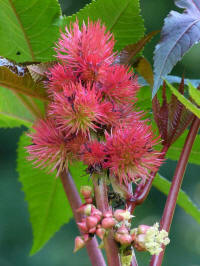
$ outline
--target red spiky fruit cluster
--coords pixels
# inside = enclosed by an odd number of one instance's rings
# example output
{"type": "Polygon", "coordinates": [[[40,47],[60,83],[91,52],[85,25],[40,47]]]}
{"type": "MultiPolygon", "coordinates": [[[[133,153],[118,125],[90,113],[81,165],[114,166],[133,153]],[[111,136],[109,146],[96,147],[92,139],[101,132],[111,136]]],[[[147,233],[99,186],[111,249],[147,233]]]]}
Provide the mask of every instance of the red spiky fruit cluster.
{"type": "Polygon", "coordinates": [[[112,51],[115,43],[113,35],[99,22],[88,22],[86,26],[84,22],[80,28],[77,21],[67,29],[61,36],[55,49],[57,53],[58,62],[48,71],[46,85],[47,83],[50,102],[48,106],[46,118],[37,122],[34,127],[35,132],[30,134],[33,144],[27,148],[30,155],[29,159],[34,161],[37,166],[47,167],[53,170],[57,168],[58,173],[68,166],[68,162],[75,160],[81,160],[88,165],[88,169],[95,171],[103,171],[110,170],[111,175],[121,184],[127,185],[130,182],[144,181],[148,178],[150,171],[154,171],[160,166],[161,162],[159,155],[153,148],[157,141],[152,132],[151,128],[146,121],[142,120],[142,114],[134,110],[134,104],[136,101],[136,94],[139,88],[136,77],[133,72],[129,67],[116,63],[117,54],[112,51]]]}

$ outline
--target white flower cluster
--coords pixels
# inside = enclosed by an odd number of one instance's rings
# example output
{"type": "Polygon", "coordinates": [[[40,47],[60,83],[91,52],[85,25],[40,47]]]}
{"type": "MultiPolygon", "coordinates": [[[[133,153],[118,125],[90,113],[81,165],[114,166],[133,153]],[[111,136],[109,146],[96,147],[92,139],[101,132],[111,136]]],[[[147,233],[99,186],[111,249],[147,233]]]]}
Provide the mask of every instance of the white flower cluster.
{"type": "Polygon", "coordinates": [[[170,241],[168,237],[168,232],[164,230],[159,231],[159,224],[157,223],[155,224],[147,230],[146,235],[145,233],[144,243],[143,243],[147,251],[149,251],[151,255],[158,255],[162,250],[162,244],[166,246],[170,241]]]}

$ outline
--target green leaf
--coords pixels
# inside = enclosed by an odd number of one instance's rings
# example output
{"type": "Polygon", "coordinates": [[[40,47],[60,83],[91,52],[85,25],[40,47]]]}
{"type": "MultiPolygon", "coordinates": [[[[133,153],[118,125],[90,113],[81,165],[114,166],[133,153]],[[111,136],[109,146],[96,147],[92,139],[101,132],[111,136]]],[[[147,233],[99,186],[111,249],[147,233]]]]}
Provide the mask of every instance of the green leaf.
{"type": "MultiPolygon", "coordinates": [[[[173,160],[178,160],[179,157],[181,152],[186,138],[189,131],[188,130],[184,130],[186,131],[177,139],[175,143],[173,143],[172,147],[171,145],[167,153],[166,157],[173,160]]],[[[197,135],[194,142],[190,155],[189,159],[189,163],[191,163],[195,164],[200,165],[200,159],[199,161],[200,155],[200,135],[197,135]]]]}
{"type": "MultiPolygon", "coordinates": [[[[17,168],[19,175],[19,179],[22,184],[22,188],[25,193],[26,200],[28,201],[28,205],[33,232],[34,239],[31,254],[34,254],[41,249],[48,240],[59,230],[61,226],[68,222],[72,217],[72,212],[68,202],[65,195],[60,179],[56,177],[56,173],[48,174],[42,170],[32,167],[34,166],[30,162],[26,160],[27,154],[24,148],[30,144],[30,138],[25,135],[22,135],[19,142],[18,151],[17,168]]],[[[84,177],[84,167],[81,163],[77,163],[71,167],[71,171],[77,186],[77,189],[80,190],[80,186],[88,183],[88,178],[84,177]]]]}
{"type": "Polygon", "coordinates": [[[38,82],[36,83],[32,78],[30,73],[25,71],[24,75],[19,75],[9,69],[8,67],[4,66],[0,66],[0,86],[4,87],[5,88],[11,89],[17,92],[36,98],[46,101],[47,101],[48,98],[46,93],[46,89],[42,83],[43,82],[38,82]]]}
{"type": "Polygon", "coordinates": [[[60,7],[57,0],[2,0],[0,3],[0,34],[1,38],[0,47],[0,55],[18,62],[33,61],[45,61],[52,60],[54,52],[52,48],[54,46],[54,42],[58,39],[59,33],[57,22],[61,14],[60,7]]]}
{"type": "MultiPolygon", "coordinates": [[[[46,89],[41,81],[36,83],[32,78],[27,68],[27,67],[17,64],[2,57],[0,57],[0,87],[0,97],[1,95],[0,104],[0,127],[14,127],[24,125],[28,127],[32,124],[36,117],[42,117],[45,111],[44,108],[44,103],[40,100],[47,101],[46,89]],[[6,90],[5,88],[10,89],[6,90]]],[[[41,63],[45,64],[46,67],[46,63],[41,63]]],[[[37,65],[40,66],[41,64],[37,65]]]]}
{"type": "Polygon", "coordinates": [[[200,91],[191,84],[193,83],[188,82],[189,92],[190,95],[195,103],[199,106],[200,106],[200,91]]]}
{"type": "Polygon", "coordinates": [[[76,21],[77,17],[81,24],[83,20],[87,23],[89,17],[93,21],[97,21],[99,18],[106,25],[107,29],[114,33],[115,38],[117,41],[115,47],[117,50],[121,50],[124,47],[129,44],[135,43],[143,37],[144,33],[144,25],[142,17],[141,18],[140,13],[139,0],[96,0],[98,1],[93,0],[90,4],[86,5],[83,9],[78,12],[70,17],[64,18],[62,24],[62,28],[66,25],[70,25],[70,23],[76,21]]]}
{"type": "MultiPolygon", "coordinates": [[[[186,193],[182,190],[180,190],[178,196],[177,204],[182,208],[184,209],[186,213],[193,217],[199,224],[200,222],[200,211],[199,209],[186,193]]],[[[166,195],[168,195],[170,189],[171,183],[171,182],[166,179],[159,174],[157,174],[153,182],[153,186],[166,195]]]]}
{"type": "Polygon", "coordinates": [[[168,82],[166,81],[167,84],[170,89],[173,93],[184,106],[199,118],[200,118],[200,108],[199,108],[195,105],[192,103],[180,93],[168,82]]]}
{"type": "Polygon", "coordinates": [[[18,96],[11,91],[7,89],[0,87],[0,127],[6,128],[9,127],[17,127],[23,125],[27,127],[31,126],[35,118],[30,112],[22,103],[18,96]]]}

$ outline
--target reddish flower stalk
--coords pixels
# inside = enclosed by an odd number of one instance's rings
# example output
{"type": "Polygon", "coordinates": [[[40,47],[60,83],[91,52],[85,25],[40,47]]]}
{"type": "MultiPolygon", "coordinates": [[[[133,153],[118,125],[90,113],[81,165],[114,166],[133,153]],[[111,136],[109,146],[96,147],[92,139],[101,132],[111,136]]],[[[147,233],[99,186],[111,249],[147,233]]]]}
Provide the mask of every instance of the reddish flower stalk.
{"type": "MultiPolygon", "coordinates": [[[[144,202],[148,195],[152,186],[153,181],[158,171],[153,171],[155,172],[151,172],[150,176],[146,182],[147,183],[138,185],[133,195],[133,199],[127,200],[127,207],[131,214],[132,213],[133,213],[135,208],[137,205],[141,205],[144,202]]],[[[164,158],[167,152],[169,147],[166,144],[161,151],[161,158],[164,158]]],[[[132,190],[132,185],[130,189],[132,190]]],[[[132,192],[131,193],[132,195],[132,192]]]]}
{"type": "MultiPolygon", "coordinates": [[[[110,210],[109,204],[108,201],[107,188],[106,181],[107,180],[102,177],[98,179],[98,177],[94,176],[93,177],[93,181],[95,193],[95,197],[97,205],[97,208],[104,213],[105,212],[110,210]]],[[[118,250],[116,242],[114,240],[112,233],[109,233],[107,237],[105,237],[104,242],[104,247],[106,252],[108,264],[108,266],[120,266],[120,262],[118,250]]]]}
{"type": "MultiPolygon", "coordinates": [[[[76,222],[80,222],[81,220],[81,214],[76,211],[81,205],[81,200],[78,192],[71,176],[70,173],[65,170],[61,172],[60,177],[67,197],[73,212],[76,222]]],[[[86,248],[92,264],[94,266],[106,266],[103,256],[99,248],[98,247],[98,243],[95,237],[86,244],[86,248]]]]}
{"type": "MultiPolygon", "coordinates": [[[[169,232],[173,217],[177,199],[179,191],[181,186],[185,171],[188,161],[191,150],[200,125],[200,119],[196,118],[194,119],[187,137],[178,162],[172,182],[169,194],[166,203],[162,218],[160,222],[160,227],[168,232],[169,232]]],[[[150,263],[150,266],[158,266],[162,265],[162,262],[164,255],[165,248],[163,246],[163,250],[159,255],[155,256],[152,256],[152,259],[150,263]]]]}

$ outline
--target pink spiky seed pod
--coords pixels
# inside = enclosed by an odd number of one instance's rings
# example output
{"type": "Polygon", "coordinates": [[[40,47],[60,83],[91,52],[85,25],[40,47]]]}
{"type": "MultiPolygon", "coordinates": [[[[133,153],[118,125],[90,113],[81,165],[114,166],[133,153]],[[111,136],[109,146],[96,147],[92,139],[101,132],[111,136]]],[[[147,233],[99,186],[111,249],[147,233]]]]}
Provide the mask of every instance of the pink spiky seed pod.
{"type": "Polygon", "coordinates": [[[125,235],[123,234],[129,234],[129,230],[127,228],[123,223],[117,230],[117,233],[125,235]]]}
{"type": "Polygon", "coordinates": [[[120,222],[120,221],[127,220],[127,221],[131,219],[133,217],[130,213],[129,211],[120,209],[118,209],[114,212],[114,216],[116,220],[120,222]]]}
{"type": "Polygon", "coordinates": [[[45,82],[45,83],[48,88],[48,93],[51,95],[55,94],[53,93],[55,92],[59,92],[63,93],[63,90],[68,90],[70,83],[76,81],[74,73],[67,68],[67,66],[59,63],[57,64],[56,64],[48,70],[47,75],[48,81],[45,82]]]}
{"type": "Polygon", "coordinates": [[[104,212],[103,215],[104,218],[108,218],[113,217],[113,214],[111,210],[104,212]]]}
{"type": "Polygon", "coordinates": [[[97,236],[102,240],[103,240],[104,236],[106,232],[107,231],[103,228],[97,228],[96,233],[97,236]]]}
{"type": "Polygon", "coordinates": [[[111,229],[115,226],[116,222],[114,218],[110,217],[108,218],[104,218],[101,223],[103,228],[106,229],[111,229]]]}
{"type": "Polygon", "coordinates": [[[82,222],[78,222],[77,224],[79,228],[82,233],[88,233],[88,228],[85,221],[83,219],[82,222]]]}
{"type": "Polygon", "coordinates": [[[102,212],[98,209],[96,207],[92,206],[92,212],[91,210],[92,215],[97,215],[101,217],[102,217],[102,212]]]}
{"type": "Polygon", "coordinates": [[[72,82],[71,87],[71,96],[65,96],[64,94],[56,93],[54,95],[54,101],[50,103],[48,112],[50,116],[55,119],[59,129],[65,131],[67,135],[82,133],[85,137],[90,136],[90,130],[95,131],[99,128],[98,124],[107,124],[107,116],[104,110],[107,103],[101,102],[101,95],[96,92],[95,85],[91,86],[89,83],[85,88],[81,83],[73,84],[72,82]]]}
{"type": "Polygon", "coordinates": [[[117,232],[116,232],[114,236],[115,241],[119,242],[121,245],[130,245],[132,241],[132,237],[128,234],[121,234],[117,232]]]}
{"type": "Polygon", "coordinates": [[[75,238],[75,245],[73,253],[74,251],[74,253],[77,252],[77,251],[85,246],[85,242],[82,237],[78,236],[75,238]]]}
{"type": "Polygon", "coordinates": [[[88,186],[82,186],[80,190],[80,192],[84,198],[90,198],[92,194],[92,187],[88,186]]]}
{"type": "Polygon", "coordinates": [[[92,204],[93,200],[92,198],[86,198],[85,200],[86,204],[92,204]]]}
{"type": "Polygon", "coordinates": [[[150,228],[150,226],[146,225],[139,225],[138,228],[138,233],[141,234],[145,234],[150,228]]]}
{"type": "Polygon", "coordinates": [[[94,216],[89,216],[87,217],[86,218],[86,222],[87,228],[91,229],[92,228],[96,227],[97,223],[98,223],[98,219],[94,216]]]}
{"type": "Polygon", "coordinates": [[[41,119],[36,122],[32,128],[36,131],[28,134],[32,139],[33,144],[27,147],[26,148],[29,154],[27,160],[32,160],[34,165],[37,167],[46,168],[50,171],[54,171],[57,167],[57,177],[60,172],[67,168],[68,168],[68,162],[72,162],[72,161],[77,159],[77,154],[78,150],[77,149],[85,139],[79,135],[73,137],[68,140],[63,132],[57,128],[55,123],[52,119],[48,119],[44,120],[41,119]]]}
{"type": "Polygon", "coordinates": [[[137,79],[134,75],[133,71],[128,68],[127,66],[119,65],[111,65],[106,72],[102,77],[102,89],[101,87],[102,92],[105,96],[107,98],[112,101],[117,102],[123,104],[136,102],[136,95],[139,89],[139,84],[137,83],[137,79]]]}
{"type": "Polygon", "coordinates": [[[91,214],[92,206],[91,204],[84,204],[82,205],[75,211],[82,214],[88,216],[91,214]]]}
{"type": "Polygon", "coordinates": [[[91,228],[89,230],[89,234],[95,234],[96,231],[96,227],[91,228]]]}
{"type": "Polygon", "coordinates": [[[92,142],[88,142],[81,146],[80,152],[80,156],[85,165],[91,166],[94,168],[96,167],[94,166],[99,166],[101,169],[101,166],[105,158],[105,146],[103,143],[96,141],[90,141],[92,142]]]}
{"type": "Polygon", "coordinates": [[[138,181],[143,182],[149,177],[151,171],[156,171],[163,161],[160,157],[160,153],[152,149],[158,143],[158,138],[155,138],[153,133],[151,127],[143,122],[137,119],[129,125],[123,124],[119,127],[113,130],[110,135],[106,132],[106,149],[107,159],[104,164],[104,168],[109,168],[111,174],[112,174],[118,178],[119,182],[127,185],[129,182],[133,182],[137,183],[138,181]]]}
{"type": "Polygon", "coordinates": [[[87,234],[83,234],[83,238],[85,243],[90,240],[90,238],[89,234],[85,233],[87,234]]]}
{"type": "Polygon", "coordinates": [[[112,35],[108,31],[106,34],[106,30],[105,26],[101,26],[100,21],[93,23],[88,20],[88,24],[83,23],[81,29],[79,26],[77,21],[69,28],[65,28],[66,32],[62,33],[56,48],[57,56],[60,60],[64,62],[72,72],[76,73],[77,77],[85,81],[96,81],[106,72],[107,66],[113,63],[115,58],[115,54],[113,52],[114,43],[114,39],[112,35]]]}

